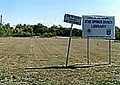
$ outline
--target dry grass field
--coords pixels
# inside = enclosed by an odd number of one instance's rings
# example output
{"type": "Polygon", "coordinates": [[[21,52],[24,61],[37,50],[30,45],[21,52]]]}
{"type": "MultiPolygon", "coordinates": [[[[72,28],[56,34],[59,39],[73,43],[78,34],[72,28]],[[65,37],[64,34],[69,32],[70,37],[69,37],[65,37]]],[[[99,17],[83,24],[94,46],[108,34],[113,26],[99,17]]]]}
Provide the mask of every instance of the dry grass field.
{"type": "Polygon", "coordinates": [[[71,50],[69,61],[69,67],[65,68],[66,56],[66,52],[68,39],[63,39],[43,38],[0,38],[0,85],[120,85],[120,43],[118,43],[112,42],[112,64],[108,66],[108,41],[106,40],[90,40],[91,45],[90,46],[90,64],[92,65],[88,66],[86,64],[86,39],[79,39],[81,38],[76,39],[72,39],[71,50]]]}

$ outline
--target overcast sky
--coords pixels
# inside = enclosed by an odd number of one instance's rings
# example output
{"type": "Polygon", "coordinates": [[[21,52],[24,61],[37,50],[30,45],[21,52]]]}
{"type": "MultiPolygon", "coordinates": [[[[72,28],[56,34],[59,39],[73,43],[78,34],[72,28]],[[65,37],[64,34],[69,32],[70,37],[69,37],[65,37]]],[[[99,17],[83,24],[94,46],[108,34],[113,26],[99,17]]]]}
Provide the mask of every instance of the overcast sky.
{"type": "MultiPolygon", "coordinates": [[[[3,16],[3,19],[5,23],[9,23],[8,22],[12,25],[18,24],[20,23],[33,24],[42,23],[42,24],[50,26],[54,24],[56,25],[60,25],[59,24],[63,26],[70,26],[70,24],[67,24],[63,22],[63,17],[65,13],[68,13],[80,16],[85,15],[104,15],[115,16],[116,24],[116,25],[120,27],[120,0],[0,0],[0,14],[4,15],[3,16]]],[[[78,27],[79,29],[79,26],[78,27]]]]}

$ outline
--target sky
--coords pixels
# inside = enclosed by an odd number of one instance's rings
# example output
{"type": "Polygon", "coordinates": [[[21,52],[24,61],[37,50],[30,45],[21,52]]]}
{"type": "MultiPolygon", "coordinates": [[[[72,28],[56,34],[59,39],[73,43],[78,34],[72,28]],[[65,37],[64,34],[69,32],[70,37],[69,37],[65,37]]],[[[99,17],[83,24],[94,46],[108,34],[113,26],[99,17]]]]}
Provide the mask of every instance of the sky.
{"type": "MultiPolygon", "coordinates": [[[[65,27],[70,27],[70,24],[63,22],[65,12],[66,13],[71,14],[79,16],[86,15],[102,15],[111,16],[115,16],[115,25],[120,27],[120,0],[0,0],[0,14],[4,15],[3,16],[3,22],[6,23],[10,23],[12,26],[18,24],[34,24],[41,23],[49,27],[49,26],[56,25],[61,25],[65,27]]],[[[82,27],[80,26],[78,26],[74,25],[78,28],[82,27]]]]}

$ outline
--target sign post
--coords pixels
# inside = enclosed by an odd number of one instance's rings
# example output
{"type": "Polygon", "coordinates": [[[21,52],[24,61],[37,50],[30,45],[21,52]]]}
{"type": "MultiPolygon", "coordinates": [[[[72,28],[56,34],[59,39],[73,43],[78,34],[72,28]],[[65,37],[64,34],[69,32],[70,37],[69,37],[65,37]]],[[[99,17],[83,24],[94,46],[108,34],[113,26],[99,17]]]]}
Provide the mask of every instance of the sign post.
{"type": "Polygon", "coordinates": [[[73,24],[80,25],[81,25],[81,17],[73,15],[67,14],[65,14],[64,17],[64,22],[69,23],[71,23],[70,34],[68,44],[67,51],[66,62],[66,66],[67,68],[68,64],[70,53],[71,42],[72,36],[73,24]]]}
{"type": "Polygon", "coordinates": [[[87,63],[89,66],[90,60],[90,40],[88,35],[87,40],[87,63]]]}
{"type": "Polygon", "coordinates": [[[68,47],[67,54],[66,63],[66,67],[67,67],[70,54],[71,41],[72,35],[72,30],[73,24],[71,22],[70,34],[69,40],[68,43],[68,47]]]}
{"type": "Polygon", "coordinates": [[[82,16],[83,21],[82,25],[83,33],[82,31],[82,36],[83,38],[87,38],[87,64],[91,63],[90,62],[90,58],[89,60],[90,56],[90,52],[89,54],[90,48],[90,43],[89,39],[107,39],[109,40],[108,49],[108,55],[109,53],[108,57],[109,55],[108,63],[111,64],[111,39],[115,39],[115,20],[114,16],[102,16],[96,15],[98,16],[94,15],[96,16],[93,15],[89,16],[84,15],[86,16],[82,16]]]}
{"type": "Polygon", "coordinates": [[[111,64],[111,40],[109,38],[109,54],[108,63],[111,64]]]}

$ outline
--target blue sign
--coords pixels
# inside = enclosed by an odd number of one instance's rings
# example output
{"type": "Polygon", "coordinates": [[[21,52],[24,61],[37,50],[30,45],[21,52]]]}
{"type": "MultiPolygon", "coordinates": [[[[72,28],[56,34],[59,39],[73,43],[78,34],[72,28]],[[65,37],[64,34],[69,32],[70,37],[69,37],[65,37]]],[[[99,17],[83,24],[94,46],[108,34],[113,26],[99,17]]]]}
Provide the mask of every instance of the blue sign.
{"type": "Polygon", "coordinates": [[[78,25],[81,25],[81,17],[73,15],[67,14],[65,14],[64,17],[64,22],[70,23],[78,25]]]}

